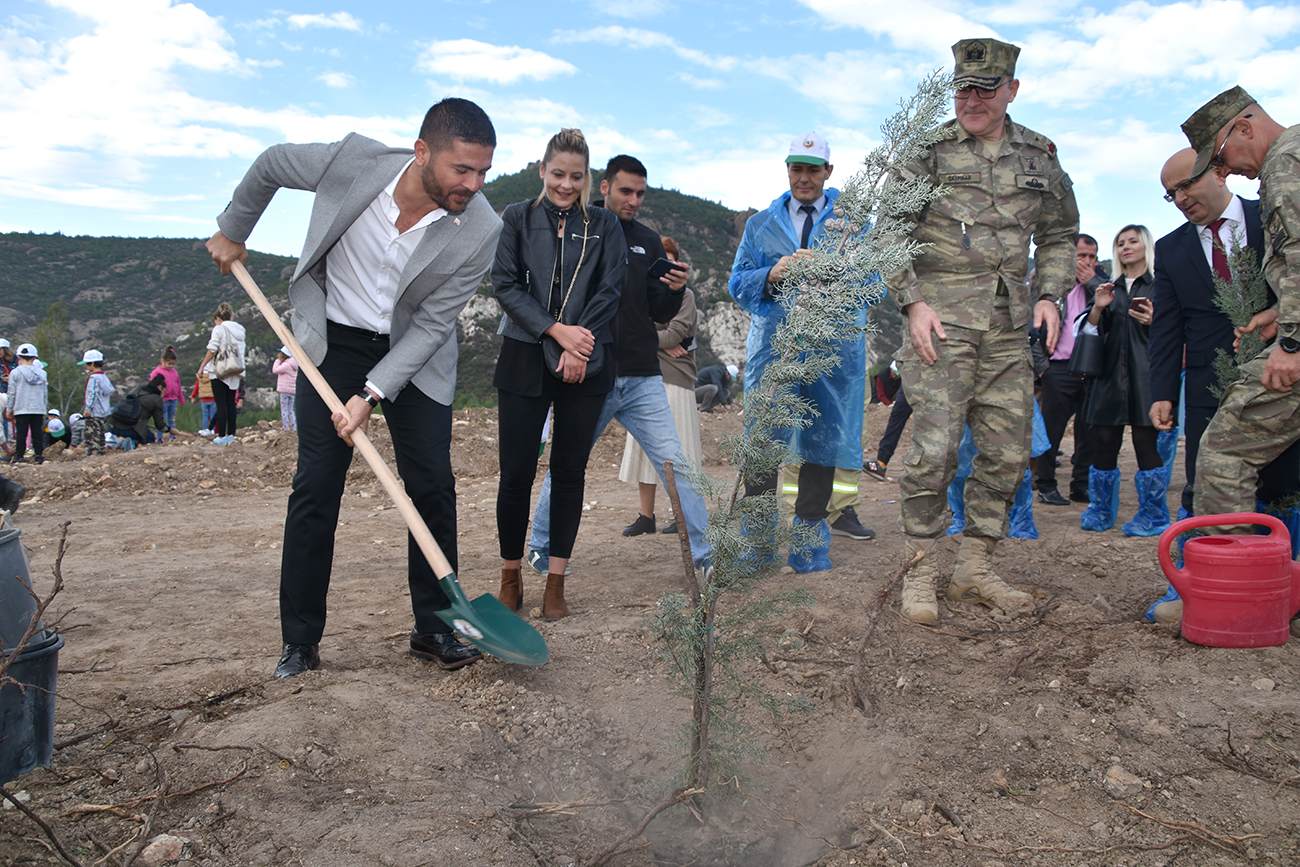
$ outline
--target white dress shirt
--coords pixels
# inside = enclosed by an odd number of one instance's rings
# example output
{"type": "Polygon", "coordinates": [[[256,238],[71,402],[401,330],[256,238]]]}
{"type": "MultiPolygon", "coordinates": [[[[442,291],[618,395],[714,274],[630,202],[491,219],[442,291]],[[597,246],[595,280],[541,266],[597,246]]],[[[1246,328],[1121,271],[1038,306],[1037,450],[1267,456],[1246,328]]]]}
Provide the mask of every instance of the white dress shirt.
{"type": "Polygon", "coordinates": [[[788,201],[787,206],[795,231],[796,239],[802,238],[803,227],[806,220],[811,219],[815,222],[828,201],[827,197],[823,195],[811,205],[815,211],[810,215],[801,212],[800,208],[805,205],[792,195],[788,201]]]}
{"type": "MultiPolygon", "coordinates": [[[[436,208],[404,232],[399,232],[396,225],[401,211],[394,199],[395,189],[400,178],[414,162],[413,156],[345,232],[327,254],[326,283],[326,317],[329,321],[382,334],[390,334],[392,311],[402,273],[412,253],[422,239],[425,229],[449,213],[444,208],[436,208]]],[[[367,386],[377,394],[385,396],[367,380],[367,386]]]]}
{"type": "MultiPolygon", "coordinates": [[[[1219,227],[1218,238],[1226,255],[1230,256],[1234,247],[1234,238],[1238,249],[1247,245],[1244,208],[1241,199],[1234,194],[1221,216],[1226,221],[1219,227]]],[[[1210,266],[1211,273],[1214,273],[1213,262],[1213,251],[1214,239],[1210,227],[1207,225],[1199,228],[1198,233],[1207,262],[1210,266]]]]}
{"type": "Polygon", "coordinates": [[[326,317],[331,321],[383,334],[391,333],[391,316],[402,271],[428,226],[447,215],[446,209],[436,208],[404,232],[398,232],[396,225],[400,210],[394,199],[395,188],[402,175],[414,162],[413,157],[344,233],[327,255],[326,284],[326,317]]]}

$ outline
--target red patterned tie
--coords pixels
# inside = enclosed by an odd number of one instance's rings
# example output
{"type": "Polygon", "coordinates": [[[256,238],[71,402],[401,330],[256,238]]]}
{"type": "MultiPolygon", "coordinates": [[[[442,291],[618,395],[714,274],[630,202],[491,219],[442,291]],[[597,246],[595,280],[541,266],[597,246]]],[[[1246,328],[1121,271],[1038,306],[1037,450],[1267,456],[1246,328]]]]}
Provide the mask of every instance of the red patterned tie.
{"type": "Polygon", "coordinates": [[[1231,283],[1231,274],[1225,249],[1220,238],[1220,228],[1227,222],[1226,218],[1220,218],[1210,223],[1208,227],[1212,233],[1212,268],[1215,274],[1227,282],[1231,283]]]}

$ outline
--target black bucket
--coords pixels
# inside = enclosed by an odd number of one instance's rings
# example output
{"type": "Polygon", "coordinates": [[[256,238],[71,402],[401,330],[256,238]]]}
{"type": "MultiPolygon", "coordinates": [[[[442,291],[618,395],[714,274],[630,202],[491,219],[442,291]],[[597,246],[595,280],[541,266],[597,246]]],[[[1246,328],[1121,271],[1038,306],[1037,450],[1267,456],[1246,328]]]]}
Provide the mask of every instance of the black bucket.
{"type": "Polygon", "coordinates": [[[22,531],[7,524],[0,528],[0,647],[7,657],[16,646],[26,630],[37,607],[36,601],[29,591],[30,584],[28,563],[25,552],[19,540],[22,531]]]}
{"type": "Polygon", "coordinates": [[[0,784],[5,784],[39,766],[48,765],[52,759],[58,660],[58,654],[64,643],[63,637],[51,630],[44,630],[34,636],[27,649],[12,662],[7,674],[24,688],[8,683],[0,691],[0,784]]]}

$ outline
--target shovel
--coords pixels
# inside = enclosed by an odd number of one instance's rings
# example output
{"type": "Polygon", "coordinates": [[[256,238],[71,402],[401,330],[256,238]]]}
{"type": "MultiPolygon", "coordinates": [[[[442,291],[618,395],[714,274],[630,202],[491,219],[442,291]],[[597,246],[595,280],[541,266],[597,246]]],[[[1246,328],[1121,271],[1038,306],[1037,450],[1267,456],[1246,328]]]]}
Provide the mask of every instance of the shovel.
{"type": "MultiPolygon", "coordinates": [[[[548,649],[542,636],[532,627],[490,594],[484,594],[471,601],[466,596],[455,574],[419,513],[395,476],[363,431],[357,430],[351,436],[355,444],[397,506],[411,533],[436,575],[440,575],[439,584],[451,601],[451,607],[437,612],[466,641],[499,658],[523,665],[541,665],[547,661],[548,649]]],[[[232,263],[232,271],[280,340],[291,350],[301,369],[333,412],[345,413],[344,405],[280,319],[240,261],[232,263]]]]}

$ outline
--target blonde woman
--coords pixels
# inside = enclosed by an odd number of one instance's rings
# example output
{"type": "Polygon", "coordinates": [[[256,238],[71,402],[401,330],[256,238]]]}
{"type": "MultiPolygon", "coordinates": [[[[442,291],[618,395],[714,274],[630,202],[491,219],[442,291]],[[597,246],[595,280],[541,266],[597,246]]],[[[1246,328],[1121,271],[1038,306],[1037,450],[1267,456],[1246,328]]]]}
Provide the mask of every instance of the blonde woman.
{"type": "MultiPolygon", "coordinates": [[[[236,397],[243,378],[242,372],[218,378],[214,371],[211,375],[211,385],[216,405],[215,433],[214,444],[228,444],[234,440],[236,413],[236,397]]],[[[214,324],[205,355],[198,368],[202,372],[225,344],[233,343],[237,347],[239,360],[245,358],[245,328],[234,320],[234,313],[229,303],[223,301],[218,307],[213,317],[214,324]]]]}
{"type": "Polygon", "coordinates": [[[496,509],[502,568],[500,600],[513,611],[522,607],[521,566],[538,458],[538,444],[549,407],[555,411],[550,463],[552,478],[550,563],[542,609],[544,618],[554,620],[570,613],[564,598],[564,576],[581,517],[586,467],[596,423],[615,378],[611,323],[618,308],[627,248],[619,222],[611,212],[588,204],[591,186],[588,146],[580,130],[563,129],[549,141],[540,169],[544,187],[537,199],[509,205],[502,216],[504,225],[491,274],[496,296],[505,314],[498,332],[504,338],[493,382],[499,393],[500,479],[496,509]]]}

